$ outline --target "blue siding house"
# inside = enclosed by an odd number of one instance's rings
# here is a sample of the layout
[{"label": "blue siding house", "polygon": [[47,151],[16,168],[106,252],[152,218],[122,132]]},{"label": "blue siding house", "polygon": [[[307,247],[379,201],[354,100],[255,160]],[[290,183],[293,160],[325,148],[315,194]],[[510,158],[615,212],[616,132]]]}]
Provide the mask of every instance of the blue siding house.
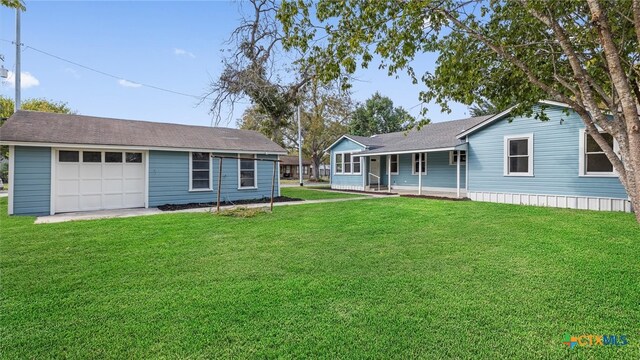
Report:
[{"label": "blue siding house", "polygon": [[[166,204],[208,203],[217,201],[217,189],[220,184],[222,202],[269,198],[275,177],[275,194],[279,194],[278,157],[287,153],[281,147],[254,131],[113,119],[74,115],[19,111],[7,120],[0,130],[0,144],[9,145],[9,214],[24,215],[47,215],[56,213],[125,208],[154,207]],[[220,162],[222,162],[222,173],[219,179]]]},{"label": "blue siding house", "polygon": [[[425,126],[421,130],[375,135],[371,137],[344,135],[330,147],[332,166],[331,187],[335,189],[370,191],[390,191],[456,197],[467,197],[471,200],[530,205],[613,211],[632,211],[628,196],[611,164],[595,142],[585,131],[585,127],[579,116],[562,103],[543,101],[539,103],[550,120],[541,121],[532,117],[512,116],[510,109],[496,115],[436,123]],[[609,140],[615,149],[616,142],[609,136]]]}]

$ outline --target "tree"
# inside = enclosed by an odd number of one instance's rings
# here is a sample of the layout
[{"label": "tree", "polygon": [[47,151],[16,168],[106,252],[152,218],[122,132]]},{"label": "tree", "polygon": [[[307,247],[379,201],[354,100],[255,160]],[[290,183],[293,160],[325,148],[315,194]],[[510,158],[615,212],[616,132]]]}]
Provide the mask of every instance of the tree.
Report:
[{"label": "tree", "polygon": [[[450,100],[469,105],[486,98],[502,110],[516,103],[513,115],[532,114],[542,120],[547,119],[544,107],[534,111],[534,106],[540,99],[550,99],[566,103],[580,116],[588,131],[610,160],[629,196],[639,223],[640,218],[640,120],[638,113],[640,102],[640,51],[640,0],[575,0],[553,1],[519,0],[488,1],[476,0],[427,0],[382,2],[362,0],[339,2],[321,0],[316,2],[287,1],[282,4],[279,18],[287,35],[286,46],[311,51],[310,57],[334,60],[324,65],[324,74],[336,74],[336,67],[351,71],[355,62],[366,68],[376,54],[384,60],[382,66],[391,74],[404,70],[416,81],[422,81],[427,87],[421,94],[422,101],[435,101],[446,111]],[[433,52],[438,54],[437,67],[433,73],[416,74],[411,62],[416,53]],[[611,134],[620,146],[618,155],[600,133],[598,127]],[[322,37],[323,43],[314,46]]]},{"label": "tree", "polygon": [[[323,85],[316,82],[311,82],[304,89],[304,93],[301,94],[301,121],[303,140],[303,156],[310,158],[312,163],[312,174],[314,178],[319,178],[319,168],[327,154],[325,150],[338,137],[347,131],[347,122],[352,112],[352,104],[349,94],[339,89],[335,83]],[[274,138],[270,121],[267,115],[263,113],[260,107],[254,105],[245,111],[242,118],[238,123],[239,128],[258,131],[270,138]],[[279,131],[280,136],[276,142],[294,152],[298,152],[297,139],[297,122],[292,119]]]},{"label": "tree", "polygon": [[369,136],[376,134],[388,133],[402,131],[406,130],[415,122],[415,118],[411,116],[408,112],[401,107],[394,107],[391,99],[376,92],[362,105],[357,106],[352,118],[349,123],[349,133],[354,135]]},{"label": "tree", "polygon": [[[76,113],[68,105],[66,102],[55,101],[42,98],[31,98],[33,99],[28,99],[21,104],[21,109],[26,110],[46,112],[71,114]],[[14,101],[8,97],[0,96],[0,127],[4,122],[4,121],[14,113]],[[0,150],[0,154],[5,158],[8,158],[8,146],[2,146]]]},{"label": "tree", "polygon": [[26,8],[23,1],[21,0],[1,0],[0,4],[5,7],[19,9],[22,11],[26,11]]},{"label": "tree", "polygon": [[475,117],[498,114],[501,111],[494,104],[487,100],[483,100],[469,107],[470,112],[471,116]]}]

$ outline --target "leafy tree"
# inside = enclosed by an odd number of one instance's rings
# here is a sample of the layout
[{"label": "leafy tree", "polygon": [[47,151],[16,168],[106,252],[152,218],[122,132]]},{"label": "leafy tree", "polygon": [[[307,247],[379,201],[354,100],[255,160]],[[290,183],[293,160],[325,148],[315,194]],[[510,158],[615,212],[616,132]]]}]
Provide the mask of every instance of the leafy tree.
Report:
[{"label": "leafy tree", "polygon": [[376,92],[362,104],[357,106],[349,123],[349,133],[362,136],[370,136],[376,134],[404,131],[415,122],[415,118],[411,116],[408,112],[401,107],[394,107],[393,102],[391,99]]},{"label": "leafy tree", "polygon": [[[46,112],[71,114],[76,113],[68,105],[66,102],[55,101],[42,98],[31,98],[21,103],[21,109],[26,110]],[[4,122],[4,121],[14,113],[14,101],[8,97],[0,96],[0,127]],[[8,147],[3,145],[0,149],[0,153],[4,158],[8,158]]]},{"label": "leafy tree", "polygon": [[[580,116],[588,132],[607,155],[629,195],[637,218],[640,223],[640,156],[640,119],[637,111],[640,106],[640,0],[573,0],[553,1],[531,0],[448,0],[382,1],[352,0],[341,1],[323,0],[312,2],[285,0],[278,16],[287,35],[286,45],[308,53],[310,58],[322,59],[322,77],[336,77],[340,71],[355,72],[357,65],[367,67],[376,54],[383,60],[382,66],[390,75],[405,70],[415,82],[422,81],[427,88],[421,94],[421,101],[435,101],[446,111],[450,100],[470,105],[486,98],[502,110],[515,103],[514,115],[533,115],[542,120],[547,119],[544,108],[533,107],[540,99],[550,99],[566,103]],[[434,52],[438,54],[435,72],[417,74],[411,63],[417,53]],[[618,155],[599,132],[598,126],[612,135],[620,146]]]},{"label": "leafy tree", "polygon": [[470,112],[472,117],[476,117],[489,115],[493,115],[497,114],[501,112],[501,110],[497,108],[494,104],[488,101],[484,100],[469,107]]},{"label": "leafy tree", "polygon": [[23,1],[21,0],[0,0],[0,4],[5,7],[19,9],[23,11],[27,11]]}]

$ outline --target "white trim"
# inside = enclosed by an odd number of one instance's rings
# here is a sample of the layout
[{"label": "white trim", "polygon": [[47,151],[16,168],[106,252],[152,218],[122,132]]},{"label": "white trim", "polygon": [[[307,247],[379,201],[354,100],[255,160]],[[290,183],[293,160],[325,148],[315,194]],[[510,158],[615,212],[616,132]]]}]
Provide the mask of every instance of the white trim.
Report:
[{"label": "white trim", "polygon": [[605,211],[613,211],[632,212],[632,207],[629,199],[617,198],[568,195],[542,194],[534,194],[470,191],[467,195],[471,200],[489,202],[522,205],[543,206],[548,207]]},{"label": "white trim", "polygon": [[466,164],[466,150],[451,150],[449,153],[449,165],[456,165],[456,161],[454,161],[454,155],[456,151],[465,153],[465,161],[461,161],[461,164]]},{"label": "white trim", "polygon": [[[415,171],[415,162],[416,164],[415,158],[417,154],[423,154],[421,153],[414,153],[412,154],[411,173],[413,175],[418,175],[418,172]],[[424,169],[420,169],[418,170],[422,170],[422,175],[427,175],[427,170],[428,166],[427,162],[428,158],[426,152],[424,155],[424,165],[425,163]],[[419,168],[421,167],[422,161],[420,161],[419,164]]]},{"label": "white trim", "polygon": [[8,172],[9,180],[8,207],[8,214],[13,216],[14,210],[14,198],[15,178],[14,174],[15,170],[15,146],[10,144],[9,149],[9,167]]},{"label": "white trim", "polygon": [[[586,128],[579,129],[579,177],[619,177],[619,174],[614,167],[612,172],[592,172],[588,173],[586,167],[586,138],[587,134]],[[619,152],[619,145],[615,138],[613,140],[613,150],[617,155]],[[602,133],[606,133],[602,129],[598,127],[598,130]]]},{"label": "white trim", "polygon": [[269,155],[286,155],[286,152],[257,151],[247,150],[236,150],[189,148],[162,147],[152,146],[140,146],[118,145],[81,144],[57,143],[31,142],[0,141],[0,145],[32,146],[30,147],[50,147],[76,149],[100,149],[107,150],[114,149],[116,150],[125,149],[142,151],[147,150],[170,151],[183,152],[203,152],[229,154],[246,154]]},{"label": "white trim", "polygon": [[[504,135],[503,152],[503,176],[516,177],[534,177],[534,136],[532,132],[527,134],[515,135]],[[509,172],[509,141],[514,140],[521,140],[525,138],[528,142],[528,152],[527,156],[529,160],[528,163],[528,172],[525,173],[521,172]]]},{"label": "white trim", "polygon": [[[362,159],[365,155],[359,155],[361,150],[356,151],[350,150],[342,151],[333,152],[333,156],[332,156],[331,160],[334,166],[332,168],[332,173],[335,175],[362,175],[362,170],[363,164]],[[345,172],[344,161],[344,155],[349,153],[350,157],[350,162],[351,166],[350,168],[350,172]],[[360,172],[353,172],[353,163],[354,165],[353,159],[354,155],[359,158],[360,166]],[[341,172],[337,172],[337,162],[336,158],[338,154],[342,154],[341,166],[342,164]]]},{"label": "white trim", "polygon": [[461,161],[461,152],[460,150],[456,150],[457,154],[456,161],[456,183],[457,197],[460,198],[461,191],[460,187],[461,181],[460,169]]},{"label": "white trim", "polygon": [[342,190],[349,190],[364,191],[365,187],[363,186],[346,185],[332,184],[331,187],[331,189]]},{"label": "white trim", "polygon": [[277,184],[278,182],[277,196],[280,197],[281,195],[281,190],[280,171],[280,164],[279,159],[280,161],[280,157],[278,154],[276,158],[278,160],[277,167],[276,165],[277,171]]},{"label": "white trim", "polygon": [[[465,151],[467,152],[465,164],[465,191],[469,190],[468,189],[469,179],[469,152],[470,154],[468,147],[467,148]],[[468,145],[469,138],[470,137],[466,136],[465,141]]]},{"label": "white trim", "polygon": [[[389,175],[399,175],[400,161],[400,154],[388,154],[389,168]],[[395,172],[391,172],[391,158],[392,156],[396,156],[397,158],[396,164],[397,164]]]},{"label": "white trim", "polygon": [[212,159],[213,159],[210,152],[203,152],[209,155],[208,159],[209,167],[209,188],[202,188],[194,189],[192,185],[193,185],[193,177],[192,179],[193,171],[192,163],[193,161],[193,154],[201,151],[191,151],[188,153],[189,169],[189,181],[188,192],[202,192],[213,191],[213,178],[212,174],[213,170]]},{"label": "white trim", "polygon": [[447,148],[425,149],[412,150],[400,151],[379,152],[373,153],[375,152],[367,152],[363,155],[368,156],[388,155],[390,154],[401,154],[422,153],[437,152],[454,150],[457,148],[455,147],[445,147]]},{"label": "white trim", "polygon": [[149,176],[150,178],[149,165],[150,160],[149,157],[149,151],[145,151],[143,154],[145,163],[145,189],[144,198],[145,208],[149,208]]},{"label": "white trim", "polygon": [[241,184],[241,161],[244,160],[248,160],[246,159],[242,159],[238,158],[237,161],[237,166],[238,170],[237,172],[238,186],[238,190],[254,190],[258,188],[258,177],[257,160],[257,156],[258,155],[254,154],[254,186],[246,187],[242,187]]},{"label": "white trim", "polygon": [[349,137],[349,135],[343,135],[339,138],[327,148],[326,147],[325,152],[327,152],[331,150],[331,148],[342,140],[346,138],[355,143],[365,148],[365,149],[369,147]]},{"label": "white trim", "polygon": [[51,156],[51,167],[50,176],[51,180],[50,185],[50,215],[54,215],[55,213],[56,186],[57,183],[56,178],[56,171],[57,165],[56,167],[58,157],[57,154],[58,150],[54,148],[50,148]]}]

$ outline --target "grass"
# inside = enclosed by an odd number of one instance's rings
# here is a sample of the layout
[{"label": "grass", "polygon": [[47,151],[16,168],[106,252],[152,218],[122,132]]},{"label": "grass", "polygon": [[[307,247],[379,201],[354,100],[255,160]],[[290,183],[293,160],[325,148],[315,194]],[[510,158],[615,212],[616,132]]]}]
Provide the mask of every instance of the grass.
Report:
[{"label": "grass", "polygon": [[354,193],[350,193],[331,191],[322,191],[307,187],[281,187],[281,195],[294,198],[299,198],[305,200],[335,199],[350,198],[356,198],[366,196],[361,194]]},{"label": "grass", "polygon": [[[1,358],[257,358],[416,358],[640,358],[640,229],[631,214],[577,211],[484,203],[394,198],[276,207],[274,213],[248,218],[224,217],[203,213],[187,213],[33,226],[33,217],[6,217],[6,197],[0,200],[0,267],[1,281],[0,314]],[[563,334],[626,334],[629,345],[567,348],[561,341]]]}]

